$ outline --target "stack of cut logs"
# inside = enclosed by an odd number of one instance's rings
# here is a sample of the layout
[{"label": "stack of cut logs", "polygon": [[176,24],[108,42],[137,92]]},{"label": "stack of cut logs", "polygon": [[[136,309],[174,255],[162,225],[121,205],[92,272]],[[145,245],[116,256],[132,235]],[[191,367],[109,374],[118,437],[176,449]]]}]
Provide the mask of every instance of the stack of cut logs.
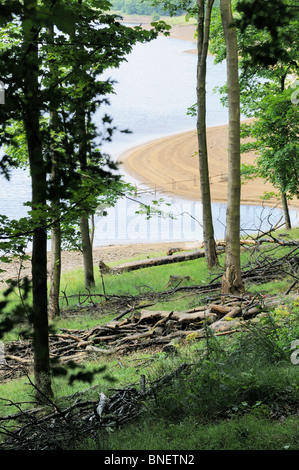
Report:
[{"label": "stack of cut logs", "polygon": [[[115,354],[120,355],[126,352],[146,348],[163,348],[172,344],[173,340],[187,340],[204,338],[207,333],[206,325],[216,335],[228,334],[247,326],[249,320],[257,321],[258,317],[272,307],[281,304],[282,300],[278,298],[263,298],[248,296],[242,298],[229,297],[224,301],[203,306],[184,311],[158,311],[142,309],[133,313],[129,318],[111,321],[104,325],[96,326],[89,330],[60,329],[60,333],[49,335],[51,357],[59,358],[60,363],[66,363],[70,361],[81,361],[91,357]],[[31,366],[33,357],[30,340],[5,344],[5,357],[6,365],[10,370],[22,366]],[[3,364],[0,368],[0,375],[6,372]]]}]

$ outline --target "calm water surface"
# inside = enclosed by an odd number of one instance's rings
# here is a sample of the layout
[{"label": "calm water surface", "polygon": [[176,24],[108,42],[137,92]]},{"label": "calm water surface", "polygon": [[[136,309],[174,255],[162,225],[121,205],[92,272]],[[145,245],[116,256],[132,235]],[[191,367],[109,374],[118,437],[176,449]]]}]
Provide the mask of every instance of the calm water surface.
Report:
[{"label": "calm water surface", "polygon": [[[108,153],[115,159],[124,151],[153,139],[194,129],[196,125],[195,119],[187,114],[187,108],[196,103],[196,55],[185,52],[195,47],[193,43],[162,37],[150,43],[136,45],[126,62],[122,63],[119,69],[109,71],[104,75],[115,80],[115,94],[110,97],[110,106],[99,109],[95,116],[95,120],[100,127],[102,116],[106,113],[112,117],[114,125],[118,128],[112,143],[103,145],[103,150]],[[108,217],[101,217],[101,206],[96,217],[95,246],[117,243],[171,241],[185,240],[190,241],[202,240],[202,208],[200,203],[163,195],[165,202],[161,205],[166,214],[152,217],[149,221],[142,215],[136,215],[139,204],[127,199],[121,199],[114,208],[108,208]],[[18,170],[13,173],[11,181],[7,183],[1,176],[0,195],[0,212],[11,218],[19,218],[27,213],[22,203],[30,199],[30,180],[26,171]],[[213,91],[215,87],[224,85],[226,78],[226,64],[213,65],[213,58],[209,56],[207,76],[207,125],[212,126],[226,124],[228,120],[227,110],[222,107],[218,94]],[[269,224],[275,224],[282,214],[281,210],[255,206],[242,206],[241,225],[242,229],[249,232],[268,228]],[[213,210],[216,238],[224,238],[226,204],[213,204]],[[149,204],[154,196],[146,193],[138,202]],[[299,220],[298,211],[291,210],[292,224],[298,224]],[[131,130],[132,134],[123,134],[118,131],[125,129]],[[126,175],[127,181],[139,183]]]}]

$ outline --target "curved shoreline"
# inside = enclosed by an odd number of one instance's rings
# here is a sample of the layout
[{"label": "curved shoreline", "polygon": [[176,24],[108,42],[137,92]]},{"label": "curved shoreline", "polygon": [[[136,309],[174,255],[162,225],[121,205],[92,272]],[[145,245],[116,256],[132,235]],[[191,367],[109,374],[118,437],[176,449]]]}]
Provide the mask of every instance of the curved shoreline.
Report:
[{"label": "curved shoreline", "polygon": [[[199,169],[197,151],[197,141],[196,130],[150,141],[123,152],[118,158],[126,173],[134,177],[139,183],[159,192],[191,200],[199,200],[201,196],[199,184]],[[226,203],[227,199],[227,165],[228,125],[207,128],[208,152],[212,202]],[[241,205],[260,205],[265,204],[260,197],[266,192],[277,192],[271,184],[261,179],[244,182],[241,189]],[[191,42],[196,46],[195,33],[197,27],[193,24],[173,25],[170,31],[170,37]],[[137,22],[144,28],[150,27],[151,18],[137,15],[133,17],[122,17],[126,23],[133,23]],[[253,164],[256,155],[252,152],[241,156],[242,163]],[[266,201],[267,206],[281,207],[280,199],[272,198]],[[290,207],[299,208],[299,199],[291,200]],[[185,52],[195,53],[196,49]]]},{"label": "curved shoreline", "polygon": [[[171,25],[171,28],[169,32],[169,37],[181,40],[192,42],[196,45],[197,41],[195,38],[196,28],[196,24],[190,22],[183,22],[185,23]],[[152,17],[148,15],[131,15],[121,14],[122,22],[128,24],[136,24],[140,25],[143,29],[151,29]],[[167,18],[161,18],[165,20],[167,24]],[[164,33],[159,33],[162,35]]]},{"label": "curved shoreline", "polygon": [[[150,141],[123,153],[118,158],[121,167],[127,173],[137,179],[140,185],[145,185],[154,191],[192,200],[200,200],[201,196],[197,150],[197,137],[196,130]],[[228,137],[228,125],[207,128],[208,153],[211,188],[211,201],[225,203],[227,199],[227,174],[228,170],[227,159]],[[266,192],[275,191],[271,184],[261,179],[244,182],[241,189],[241,205],[262,205],[261,196]],[[242,163],[252,164],[255,154],[252,152],[242,156]],[[280,206],[280,200],[272,198],[267,201],[266,206]],[[291,203],[291,207],[299,207],[299,199],[294,199]]]}]

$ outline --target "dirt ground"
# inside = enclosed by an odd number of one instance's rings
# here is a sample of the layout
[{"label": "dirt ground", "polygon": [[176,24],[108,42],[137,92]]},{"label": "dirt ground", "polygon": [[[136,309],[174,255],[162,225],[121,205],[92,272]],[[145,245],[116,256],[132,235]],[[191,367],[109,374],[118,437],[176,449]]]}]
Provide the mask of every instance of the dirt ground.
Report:
[{"label": "dirt ground", "polygon": [[[132,258],[138,255],[142,255],[145,259],[153,253],[161,253],[163,256],[167,254],[167,249],[176,247],[191,250],[199,248],[200,243],[192,242],[163,242],[159,243],[144,243],[116,245],[112,245],[100,247],[95,247],[93,251],[94,263],[96,267],[95,272],[96,277],[98,273],[97,267],[101,261],[108,265],[111,263],[117,263],[122,260]],[[81,252],[62,252],[62,273],[83,266],[83,260]],[[1,269],[5,271],[0,274],[0,281],[3,282],[8,279],[17,279],[20,273],[20,262],[13,262],[11,263],[1,263]],[[31,273],[30,269],[32,261],[28,260],[24,262],[21,272],[22,277],[26,275],[30,277]],[[48,266],[50,266],[50,253],[48,253]],[[2,289],[1,283],[0,285],[0,289]]]}]

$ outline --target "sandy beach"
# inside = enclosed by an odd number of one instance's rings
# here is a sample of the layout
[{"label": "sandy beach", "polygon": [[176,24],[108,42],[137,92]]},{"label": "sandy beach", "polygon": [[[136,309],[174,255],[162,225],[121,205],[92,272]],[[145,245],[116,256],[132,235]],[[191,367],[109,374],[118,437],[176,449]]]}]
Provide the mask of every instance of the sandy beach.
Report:
[{"label": "sandy beach", "polygon": [[[197,135],[196,130],[151,141],[143,145],[125,152],[119,157],[120,167],[139,181],[140,185],[146,185],[160,193],[170,194],[193,200],[200,200],[201,196],[199,177],[199,167],[197,151]],[[227,184],[228,164],[227,159],[228,137],[228,125],[212,127],[207,129],[208,154],[210,175],[211,197],[213,202],[227,202]],[[273,186],[261,179],[242,183],[241,196],[241,204],[260,205],[263,193],[274,191]],[[242,163],[252,164],[256,155],[252,152],[242,156]],[[267,205],[273,206],[280,205],[280,200],[274,197],[267,201]],[[294,199],[290,206],[299,207],[299,199]]]},{"label": "sandy beach", "polygon": [[[119,157],[120,167],[127,173],[133,176],[139,183],[142,188],[146,186],[160,193],[165,193],[193,200],[200,200],[201,196],[199,180],[199,167],[197,151],[197,137],[195,130],[148,142],[138,147],[128,150]],[[227,181],[228,167],[227,160],[228,138],[228,125],[212,127],[207,129],[208,154],[211,190],[211,197],[213,202],[227,202]],[[261,179],[256,179],[255,181],[243,182],[241,192],[241,204],[260,205],[262,196],[266,193],[276,191],[271,184]],[[171,28],[170,36],[174,38],[194,42],[195,48],[186,52],[196,52],[196,41],[194,37],[196,26],[188,23],[183,25],[176,25]],[[124,17],[125,22],[137,23],[147,29],[150,25],[150,17],[137,17],[131,18]],[[242,155],[241,161],[245,164],[253,164],[256,156],[253,152]],[[280,200],[274,197],[267,201],[268,206],[280,206]],[[295,199],[289,204],[293,207],[299,207],[299,199]]]},{"label": "sandy beach", "polygon": [[[171,37],[177,39],[192,42],[196,44],[195,34],[196,30],[196,25],[189,22],[186,23],[174,25],[171,28],[169,32]],[[150,29],[152,20],[151,16],[147,16],[129,15],[131,16],[122,15],[123,20],[122,21],[123,23],[135,25],[136,24],[141,26],[145,29]]]}]

